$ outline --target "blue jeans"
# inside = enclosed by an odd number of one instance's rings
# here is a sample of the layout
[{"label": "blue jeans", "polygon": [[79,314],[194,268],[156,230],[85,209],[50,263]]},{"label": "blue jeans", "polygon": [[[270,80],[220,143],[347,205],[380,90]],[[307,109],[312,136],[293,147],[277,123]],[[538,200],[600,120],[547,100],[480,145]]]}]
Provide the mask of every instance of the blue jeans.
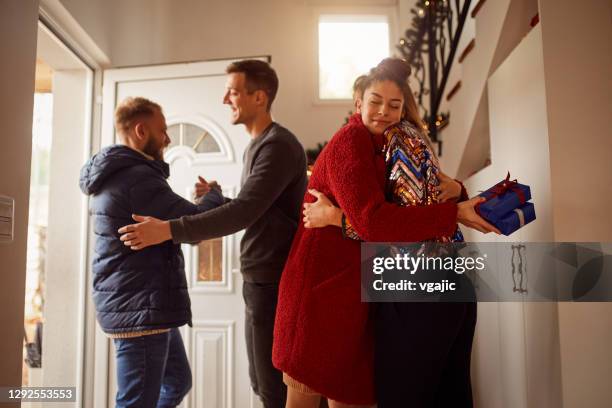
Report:
[{"label": "blue jeans", "polygon": [[192,387],[191,371],[180,332],[177,328],[173,328],[169,332],[126,339],[114,339],[116,354],[118,388],[116,398],[116,408],[128,407],[157,408],[177,407]]}]

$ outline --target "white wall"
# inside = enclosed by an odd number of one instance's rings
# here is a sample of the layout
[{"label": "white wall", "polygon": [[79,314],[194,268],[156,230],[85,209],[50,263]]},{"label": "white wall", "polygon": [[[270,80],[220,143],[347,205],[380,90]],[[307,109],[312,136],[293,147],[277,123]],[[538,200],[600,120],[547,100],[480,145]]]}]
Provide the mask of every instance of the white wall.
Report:
[{"label": "white wall", "polygon": [[[518,232],[513,238],[520,241],[611,241],[612,225],[608,204],[612,196],[612,140],[605,124],[611,110],[609,73],[612,69],[612,51],[608,42],[601,40],[612,36],[610,3],[602,1],[581,2],[579,7],[569,1],[539,0],[541,24],[528,35],[490,77],[488,87],[492,165],[466,180],[467,188],[474,192],[489,187],[508,170],[532,185],[538,221]],[[590,304],[560,303],[556,309],[553,304],[525,304],[519,312],[525,314],[525,328],[515,327],[514,331],[523,332],[526,337],[525,348],[526,359],[511,370],[508,365],[502,365],[506,373],[496,373],[484,360],[502,361],[510,349],[504,346],[503,330],[512,320],[490,305],[480,305],[484,318],[479,320],[476,355],[477,380],[482,387],[477,395],[481,406],[513,406],[505,398],[499,401],[496,388],[526,394],[525,400],[511,401],[529,406],[599,407],[609,406],[612,395],[609,380],[612,374],[612,354],[609,349],[612,339],[612,305],[608,303]],[[522,374],[526,377],[526,388],[508,382],[508,376]],[[486,241],[497,238],[468,233],[468,239]],[[560,383],[559,401],[550,398]],[[487,2],[477,19],[492,5],[500,3]],[[521,359],[520,350],[514,350],[516,359]],[[534,54],[523,54],[528,47]],[[541,38],[535,42],[534,34]],[[511,312],[507,306],[503,312]]]},{"label": "white wall", "polygon": [[[547,97],[549,135],[554,229],[555,241],[599,241],[608,242],[612,240],[612,217],[609,212],[612,198],[612,140],[608,123],[612,109],[612,84],[609,79],[612,68],[612,48],[609,40],[612,36],[612,4],[607,0],[588,0],[577,3],[567,0],[540,0],[540,14],[542,27],[545,82]],[[563,303],[559,305],[564,408],[585,407],[609,407],[612,396],[610,381],[612,377],[612,303]]]},{"label": "white wall", "polygon": [[[96,43],[98,47],[110,57],[111,55],[111,43],[110,20],[112,17],[112,9],[109,5],[109,2],[104,0],[59,0],[62,4],[70,13],[87,31],[92,40]],[[50,0],[43,0],[47,2]]]},{"label": "white wall", "polygon": [[74,50],[84,58],[90,66],[101,67],[106,67],[110,65],[110,48],[111,10],[106,0],[40,0],[40,15],[44,22],[55,30],[70,46]]},{"label": "white wall", "polygon": [[[471,241],[535,242],[539,241],[548,242],[553,240],[552,205],[550,189],[548,126],[546,118],[546,93],[544,81],[541,28],[536,26],[491,76],[487,82],[492,164],[464,182],[469,191],[484,190],[502,179],[508,170],[512,172],[512,177],[530,185],[538,219],[509,237],[486,236],[472,230],[465,230],[466,238]],[[517,408],[530,407],[555,408],[560,406],[559,347],[556,304],[501,303],[497,304],[480,303],[478,308],[484,312],[478,323],[475,363],[476,402],[478,407],[508,407]]]},{"label": "white wall", "polygon": [[[3,0],[0,16],[0,54],[10,57],[10,63],[4,62],[0,79],[0,130],[2,145],[0,152],[0,194],[15,198],[15,241],[10,244],[0,244],[0,325],[2,332],[0,339],[0,386],[17,386],[21,384],[25,285],[27,233],[32,132],[32,122],[37,28],[38,0]],[[20,406],[18,403],[5,406]]]},{"label": "white wall", "polygon": [[79,345],[83,336],[79,322],[83,319],[80,308],[80,295],[84,271],[82,255],[83,206],[84,198],[78,187],[80,169],[84,161],[86,141],[89,134],[86,124],[87,110],[91,103],[88,91],[88,72],[85,69],[54,71],[53,84],[54,110],[53,115],[53,137],[50,168],[49,211],[46,275],[45,306],[44,310],[45,320],[43,348],[43,386],[78,385],[78,365],[81,360]]},{"label": "white wall", "polygon": [[[612,239],[612,220],[609,203],[612,198],[612,141],[608,122],[612,108],[612,84],[609,79],[612,68],[612,45],[607,39],[612,38],[612,4],[606,0],[594,0],[582,1],[579,6],[568,0],[540,0],[543,36],[545,80],[547,92],[548,118],[550,134],[551,171],[554,175],[551,186],[554,197],[555,238],[561,241],[565,240],[604,241]],[[582,171],[576,169],[581,163],[586,165]]]}]

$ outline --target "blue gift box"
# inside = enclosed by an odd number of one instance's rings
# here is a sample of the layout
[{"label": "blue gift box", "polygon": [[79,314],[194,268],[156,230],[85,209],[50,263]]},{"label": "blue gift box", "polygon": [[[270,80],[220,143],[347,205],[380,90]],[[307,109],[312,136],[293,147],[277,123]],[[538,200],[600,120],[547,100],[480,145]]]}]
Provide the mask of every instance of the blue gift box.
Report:
[{"label": "blue gift box", "polygon": [[[484,218],[495,224],[507,214],[531,199],[531,195],[529,186],[506,180],[478,195],[487,198],[487,201],[480,204],[477,208],[478,213]],[[512,188],[496,196],[496,190],[499,190],[503,182],[508,183],[512,183]],[[517,190],[522,192],[523,200],[521,200],[520,194]]]},{"label": "blue gift box", "polygon": [[520,228],[536,219],[535,208],[532,203],[525,203],[510,212],[494,223],[494,224],[504,235],[508,236]]}]

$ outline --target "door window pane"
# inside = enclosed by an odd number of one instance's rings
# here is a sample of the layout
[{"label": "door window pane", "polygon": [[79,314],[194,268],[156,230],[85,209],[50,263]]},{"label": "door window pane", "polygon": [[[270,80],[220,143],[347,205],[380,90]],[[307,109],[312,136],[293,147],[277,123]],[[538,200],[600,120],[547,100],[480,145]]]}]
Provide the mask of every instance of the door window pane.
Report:
[{"label": "door window pane", "polygon": [[178,146],[181,144],[180,137],[180,129],[181,125],[179,124],[168,126],[167,133],[171,141],[170,146],[169,144],[168,148],[172,148],[173,147]]},{"label": "door window pane", "polygon": [[186,146],[192,148],[197,153],[216,153],[221,152],[221,149],[214,137],[206,130],[198,126],[188,123],[181,123],[168,126],[168,134],[171,139],[171,143],[168,148],[179,146]]},{"label": "door window pane", "polygon": [[205,130],[197,126],[190,124],[184,124],[183,126],[185,145],[189,146],[198,153],[209,153],[220,152],[220,148],[212,136]]},{"label": "door window pane", "polygon": [[197,282],[222,282],[222,263],[223,241],[222,237],[201,242],[198,247],[198,256],[199,260]]}]

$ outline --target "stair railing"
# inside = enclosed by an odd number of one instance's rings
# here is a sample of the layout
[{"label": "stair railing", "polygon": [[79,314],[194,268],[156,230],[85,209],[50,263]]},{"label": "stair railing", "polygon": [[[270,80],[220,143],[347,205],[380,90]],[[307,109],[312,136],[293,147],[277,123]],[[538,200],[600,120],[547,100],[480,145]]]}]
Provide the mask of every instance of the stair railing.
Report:
[{"label": "stair railing", "polygon": [[[439,112],[440,107],[465,22],[468,16],[471,0],[419,0],[415,7],[411,9],[412,18],[411,27],[407,29],[403,38],[401,38],[397,47],[405,60],[409,62],[412,67],[418,86],[415,95],[417,102],[424,113],[424,118],[431,140],[438,144],[438,154],[442,155],[442,143],[439,137],[439,133],[448,123],[451,114]],[[424,95],[429,95],[429,107],[425,106],[423,99]]]}]

